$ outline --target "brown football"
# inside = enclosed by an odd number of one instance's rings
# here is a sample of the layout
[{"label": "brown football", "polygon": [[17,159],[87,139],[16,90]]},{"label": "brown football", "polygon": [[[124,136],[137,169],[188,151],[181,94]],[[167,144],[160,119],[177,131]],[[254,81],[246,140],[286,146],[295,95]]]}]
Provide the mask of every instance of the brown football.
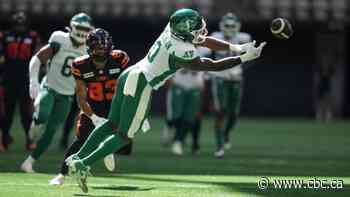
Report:
[{"label": "brown football", "polygon": [[287,19],[283,18],[276,18],[271,22],[270,29],[273,35],[278,38],[281,39],[289,39],[293,34],[293,29],[291,24]]}]

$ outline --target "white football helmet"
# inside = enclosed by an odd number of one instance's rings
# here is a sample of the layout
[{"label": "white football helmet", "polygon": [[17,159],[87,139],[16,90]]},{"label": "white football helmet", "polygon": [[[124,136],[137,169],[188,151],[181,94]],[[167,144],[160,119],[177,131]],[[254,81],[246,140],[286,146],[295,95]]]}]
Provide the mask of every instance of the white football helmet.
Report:
[{"label": "white football helmet", "polygon": [[92,24],[92,20],[90,16],[85,13],[80,13],[73,16],[70,22],[70,26],[71,30],[70,35],[75,41],[81,44],[84,44],[86,40],[88,33],[94,28]]}]

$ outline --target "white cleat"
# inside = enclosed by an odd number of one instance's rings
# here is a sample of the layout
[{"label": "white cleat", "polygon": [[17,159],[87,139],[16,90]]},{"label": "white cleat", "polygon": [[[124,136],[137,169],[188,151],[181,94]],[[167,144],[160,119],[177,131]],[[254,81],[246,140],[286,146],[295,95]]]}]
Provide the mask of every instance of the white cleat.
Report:
[{"label": "white cleat", "polygon": [[106,169],[107,167],[107,170],[111,171],[111,172],[115,170],[115,168],[116,164],[114,155],[113,153],[108,155],[104,158],[104,162]]},{"label": "white cleat", "polygon": [[21,166],[21,168],[20,166],[21,170],[27,173],[35,173],[35,171],[33,169],[33,164],[27,161],[24,161]]},{"label": "white cleat", "polygon": [[173,143],[172,148],[172,153],[176,155],[181,156],[183,155],[183,150],[182,143],[177,141]]},{"label": "white cleat", "polygon": [[225,153],[223,148],[219,149],[218,151],[214,152],[214,156],[217,158],[222,158],[224,156],[224,152]]},{"label": "white cleat", "polygon": [[54,185],[56,186],[63,185],[64,181],[64,177],[65,179],[64,175],[60,174],[58,174],[58,175],[49,181],[49,185]]},{"label": "white cleat", "polygon": [[224,144],[224,149],[226,150],[230,150],[232,148],[232,144],[229,142],[225,143]]}]

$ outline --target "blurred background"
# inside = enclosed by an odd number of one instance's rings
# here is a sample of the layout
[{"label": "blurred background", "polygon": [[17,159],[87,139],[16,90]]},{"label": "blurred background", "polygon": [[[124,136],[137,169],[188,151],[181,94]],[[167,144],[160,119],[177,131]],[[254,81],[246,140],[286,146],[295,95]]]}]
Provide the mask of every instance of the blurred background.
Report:
[{"label": "blurred background", "polygon": [[[130,55],[132,64],[141,59],[166,24],[170,13],[180,7],[191,7],[197,9],[206,17],[209,32],[217,31],[221,16],[228,12],[233,12],[241,18],[242,24],[242,31],[250,33],[255,40],[269,42],[262,59],[254,63],[258,65],[245,72],[244,90],[241,113],[244,116],[291,116],[314,117],[316,113],[319,94],[325,81],[330,87],[329,95],[332,114],[341,118],[350,116],[350,93],[349,78],[350,74],[348,50],[349,42],[349,30],[350,2],[346,0],[218,0],[112,0],[76,0],[72,1],[58,0],[0,0],[0,29],[6,29],[10,27],[9,15],[18,10],[24,10],[28,15],[31,29],[36,30],[45,42],[53,31],[62,29],[69,24],[70,17],[80,11],[88,12],[93,18],[95,25],[111,31],[117,47],[126,50]],[[273,37],[269,29],[270,21],[277,17],[283,17],[290,20],[295,30],[294,36],[288,40],[279,40]],[[153,113],[163,113],[165,109],[163,96],[165,91],[159,91],[154,95]],[[204,100],[204,111],[210,110],[210,105]]]}]

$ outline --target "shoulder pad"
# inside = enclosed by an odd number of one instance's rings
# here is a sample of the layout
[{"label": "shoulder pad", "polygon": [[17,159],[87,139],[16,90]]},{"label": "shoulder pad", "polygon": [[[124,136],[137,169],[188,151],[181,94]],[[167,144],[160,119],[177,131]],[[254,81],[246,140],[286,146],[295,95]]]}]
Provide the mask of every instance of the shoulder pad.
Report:
[{"label": "shoulder pad", "polygon": [[190,43],[186,42],[180,42],[180,41],[176,43],[173,49],[174,50],[170,52],[178,58],[185,60],[191,60],[199,56],[197,51],[194,45]]},{"label": "shoulder pad", "polygon": [[61,42],[67,38],[68,38],[67,33],[62,31],[56,31],[52,33],[50,37],[49,42]]},{"label": "shoulder pad", "polygon": [[90,56],[88,55],[85,55],[78,57],[74,59],[74,63],[75,65],[79,65],[83,64],[88,60]]}]

